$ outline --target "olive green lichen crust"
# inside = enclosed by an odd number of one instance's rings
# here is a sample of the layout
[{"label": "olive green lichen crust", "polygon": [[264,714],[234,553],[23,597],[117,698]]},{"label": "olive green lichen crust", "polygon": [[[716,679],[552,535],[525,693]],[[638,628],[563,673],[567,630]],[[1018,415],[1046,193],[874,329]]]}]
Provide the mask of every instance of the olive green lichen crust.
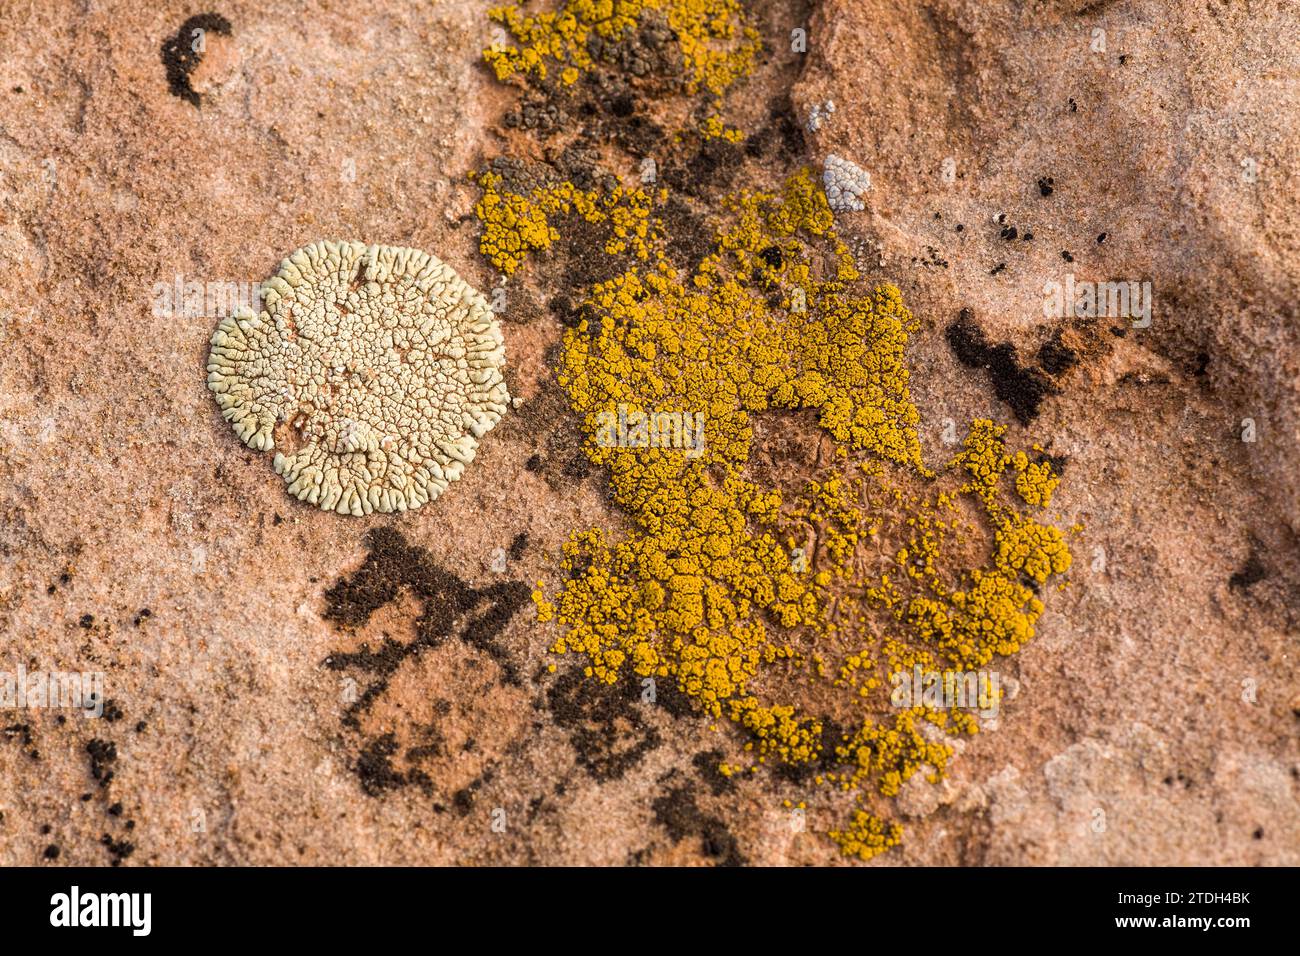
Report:
[{"label": "olive green lichen crust", "polygon": [[502,418],[510,398],[503,378],[504,344],[500,328],[486,300],[441,260],[419,250],[342,241],[321,241],[292,252],[262,289],[262,312],[243,309],[223,319],[211,338],[207,384],[237,435],[254,450],[276,450],[273,464],[294,496],[323,509],[353,515],[407,510],[435,499],[474,459],[479,439]]}]

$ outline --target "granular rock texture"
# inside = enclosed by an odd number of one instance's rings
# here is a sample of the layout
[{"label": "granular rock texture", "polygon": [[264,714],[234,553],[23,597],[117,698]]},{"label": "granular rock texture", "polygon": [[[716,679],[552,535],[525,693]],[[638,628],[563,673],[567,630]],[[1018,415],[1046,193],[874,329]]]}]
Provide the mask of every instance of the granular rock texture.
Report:
[{"label": "granular rock texture", "polygon": [[504,414],[508,397],[502,374],[504,347],[499,327],[485,300],[443,262],[418,250],[326,240],[291,253],[262,290],[266,311],[240,310],[222,320],[212,338],[207,383],[238,436],[254,450],[275,450],[274,467],[299,499],[342,514],[403,511],[437,498],[474,458],[478,441]]},{"label": "granular rock texture", "polygon": [[[753,33],[718,38],[753,68],[748,77],[668,22],[669,1],[640,5],[651,18],[627,44],[601,39],[575,78],[561,63],[501,82],[482,52],[515,36],[474,4],[377,0],[362,18],[341,4],[234,1],[213,5],[9,2],[0,26],[0,668],[102,674],[107,701],[98,719],[53,706],[0,710],[0,864],[860,864],[822,834],[889,842],[809,765],[724,774],[754,761],[742,729],[702,713],[672,680],[590,680],[578,655],[554,655],[555,623],[538,621],[526,596],[590,571],[560,558],[575,528],[600,528],[619,541],[631,526],[555,377],[565,333],[594,318],[573,287],[606,281],[604,250],[662,219],[672,260],[693,273],[714,253],[720,198],[746,188],[774,192],[803,169],[814,182],[832,154],[872,174],[862,206],[835,213],[835,229],[866,281],[893,284],[917,323],[903,349],[921,459],[936,466],[958,455],[970,421],[996,421],[1046,524],[1080,526],[1066,590],[1044,589],[1032,639],[999,669],[1004,697],[978,734],[955,739],[940,783],[916,772],[888,803],[907,836],[867,864],[1300,864],[1297,479],[1298,105],[1294,74],[1300,31],[1294,4],[840,0],[745,3]],[[264,456],[236,442],[204,382],[212,332],[234,309],[188,305],[188,290],[264,282],[286,254],[327,236],[382,237],[393,245],[432,250],[497,306],[513,408],[433,507],[347,519],[279,493]],[[537,230],[527,263],[507,277],[480,251],[484,169],[499,192],[577,204],[614,184],[670,198],[641,218],[628,202],[599,208],[568,235],[579,255]],[[746,479],[788,492],[835,465],[834,443],[810,412],[772,408],[754,416]],[[1151,282],[1151,316],[1044,314],[1045,285],[1078,282]],[[797,689],[814,705],[831,697],[802,670],[766,670],[756,694]],[[860,568],[889,574],[898,557],[883,539],[853,553]],[[180,49],[187,20],[213,14],[201,57]],[[780,248],[759,248],[750,283],[790,268]]]}]

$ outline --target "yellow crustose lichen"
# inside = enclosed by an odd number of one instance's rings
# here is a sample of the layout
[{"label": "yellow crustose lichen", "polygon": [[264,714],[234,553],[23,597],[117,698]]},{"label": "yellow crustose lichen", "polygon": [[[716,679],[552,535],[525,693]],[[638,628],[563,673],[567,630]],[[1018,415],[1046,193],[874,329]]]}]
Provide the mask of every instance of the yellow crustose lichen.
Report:
[{"label": "yellow crustose lichen", "polygon": [[[855,477],[830,477],[793,503],[745,478],[753,439],[752,416],[774,409],[810,408],[843,449],[862,451],[919,475],[929,475],[922,463],[904,353],[912,318],[891,286],[864,295],[854,290],[858,270],[836,237],[824,196],[807,173],[791,178],[781,195],[745,194],[729,203],[733,223],[692,276],[681,276],[657,249],[654,228],[639,230],[622,275],[589,291],[590,319],[566,333],[559,379],[589,435],[596,435],[601,414],[621,405],[645,411],[702,412],[705,424],[703,454],[693,457],[678,449],[588,446],[592,461],[609,468],[614,499],[634,519],[634,533],[612,542],[599,529],[575,533],[564,549],[570,578],[553,597],[537,589],[539,616],[563,627],[554,651],[581,653],[590,677],[611,683],[626,673],[672,679],[710,714],[728,717],[752,733],[755,761],[825,762],[844,768],[821,776],[824,782],[889,798],[921,767],[942,774],[951,750],[925,733],[925,723],[952,734],[977,729],[969,713],[915,706],[881,722],[868,710],[827,756],[822,723],[790,703],[765,700],[748,686],[764,668],[797,656],[781,634],[802,630],[829,635],[835,628],[826,613],[832,593],[843,593],[855,550],[874,530],[852,497],[872,482],[887,491],[882,472],[866,467]],[[858,700],[915,664],[970,668],[1015,651],[1030,638],[1042,605],[1021,579],[1039,582],[1068,568],[1069,557],[1058,530],[1020,517],[1000,487],[1009,468],[1021,499],[1030,505],[1046,504],[1056,483],[1049,465],[1003,451],[1003,428],[977,421],[955,466],[964,484],[929,503],[913,505],[909,542],[896,553],[897,574],[860,582],[862,610],[879,607],[895,617],[899,634],[884,644],[881,665],[865,652],[846,655],[842,668],[874,672],[853,684]],[[593,221],[627,200],[626,195],[601,199],[561,186],[523,197],[499,195],[500,181],[484,177],[484,251],[524,249],[503,239],[507,229],[495,210],[515,204],[517,222],[545,215],[548,243],[559,236],[550,218],[572,213]],[[992,562],[943,582],[941,545],[954,531],[939,515],[954,511],[960,494],[980,501],[997,534]],[[847,828],[831,834],[848,853],[865,858],[898,841],[899,830],[860,808]],[[801,568],[776,529],[794,518],[815,525],[823,543],[821,567]],[[829,276],[818,275],[807,242],[827,242],[834,255]],[[642,195],[637,222],[651,219]]]},{"label": "yellow crustose lichen", "polygon": [[[775,193],[745,192],[725,202],[713,251],[689,274],[665,257],[666,232],[655,212],[667,194],[636,189],[582,191],[564,181],[514,192],[495,172],[480,176],[481,252],[507,275],[560,240],[573,218],[601,226],[617,277],[581,291],[584,320],[565,332],[558,378],[588,438],[587,455],[608,470],[614,502],[630,517],[631,531],[615,538],[598,529],[575,530],[564,547],[564,581],[554,588],[540,581],[533,595],[540,619],[559,628],[553,651],[581,655],[588,678],[612,683],[627,675],[672,680],[707,713],[745,728],[747,761],[718,768],[728,776],[772,762],[812,766],[814,783],[853,795],[847,822],[828,833],[846,855],[866,860],[899,842],[902,828],[881,817],[881,806],[918,772],[938,780],[954,752],[945,740],[979,731],[977,716],[959,707],[887,706],[891,680],[914,670],[974,670],[1030,641],[1043,606],[1034,589],[1069,568],[1070,554],[1059,530],[1028,517],[1026,509],[1047,507],[1058,482],[1049,461],[1004,448],[1005,429],[982,419],[973,423],[960,454],[937,471],[923,463],[905,353],[913,319],[893,286],[864,289],[821,186],[805,170]],[[524,17],[513,8],[493,14],[521,41],[517,49],[487,53],[499,76],[544,72],[550,59],[574,71],[590,68],[585,37],[622,38],[646,9],[706,28],[678,30],[697,87],[719,94],[749,63],[714,59],[695,40],[725,35],[738,10],[731,0],[565,3],[558,13]],[[755,416],[808,409],[838,450],[833,464],[800,491],[784,495],[753,478]],[[636,414],[701,416],[704,440],[700,448],[623,446],[603,440],[603,423],[619,408]],[[810,711],[799,685],[828,686],[835,702]],[[709,118],[706,134],[729,135],[719,119]]]},{"label": "yellow crustose lichen", "polygon": [[484,193],[474,209],[483,227],[479,245],[481,253],[507,276],[512,275],[530,253],[547,249],[560,236],[551,221],[574,213],[589,223],[605,225],[609,236],[603,251],[613,256],[628,251],[643,261],[650,256],[650,226],[649,215],[652,199],[644,190],[620,187],[609,193],[580,190],[567,182],[535,187],[526,196],[506,190],[500,174],[487,172],[476,178]]},{"label": "yellow crustose lichen", "polygon": [[588,49],[592,36],[611,43],[627,40],[640,24],[644,14],[653,12],[663,17],[676,40],[685,77],[685,90],[689,95],[704,90],[717,98],[740,77],[750,72],[760,44],[757,31],[743,23],[740,0],[566,0],[555,11],[526,15],[515,5],[496,7],[489,11],[490,18],[505,27],[515,40],[513,46],[498,42],[482,54],[500,81],[522,74],[545,80],[555,68],[563,85],[570,85],[595,65]]}]

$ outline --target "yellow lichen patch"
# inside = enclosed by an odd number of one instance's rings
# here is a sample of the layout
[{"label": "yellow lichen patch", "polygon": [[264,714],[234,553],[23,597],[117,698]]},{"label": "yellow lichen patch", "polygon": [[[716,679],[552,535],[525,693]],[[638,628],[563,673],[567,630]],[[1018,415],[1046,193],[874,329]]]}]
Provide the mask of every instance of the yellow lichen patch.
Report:
[{"label": "yellow lichen patch", "polygon": [[[546,244],[558,241],[566,214],[608,224],[616,241],[604,246],[622,271],[585,291],[581,323],[565,332],[557,376],[588,439],[586,454],[608,470],[613,501],[630,517],[631,531],[615,540],[598,529],[576,531],[564,547],[565,579],[553,594],[538,585],[538,616],[559,626],[553,651],[582,655],[588,677],[611,683],[628,674],[671,680],[709,715],[727,718],[745,731],[753,764],[817,764],[817,782],[872,800],[890,799],[918,772],[937,780],[954,753],[944,739],[979,729],[971,709],[942,700],[891,701],[890,690],[903,673],[981,668],[1025,645],[1043,608],[1032,587],[1069,568],[1069,553],[1058,530],[1021,514],[1018,505],[1045,506],[1058,482],[1049,467],[1006,452],[1003,428],[985,420],[973,423],[962,453],[935,472],[922,462],[905,350],[913,320],[895,287],[865,288],[835,225],[822,188],[805,172],[791,177],[779,192],[743,192],[724,202],[714,250],[689,274],[665,258],[666,238],[654,212],[663,195],[579,193],[566,184],[535,190],[515,208],[515,222],[545,222]],[[785,495],[753,477],[756,418],[808,409],[838,450],[830,470]],[[845,853],[865,860],[898,842],[902,830],[860,806],[845,828],[829,831]],[[529,245],[506,237],[500,182],[484,178],[484,253],[491,258]],[[780,683],[776,675],[795,675],[839,693],[835,725]],[[645,422],[689,422],[678,443],[647,439]],[[1000,698],[986,679],[977,702],[989,707]],[[868,554],[881,554],[889,570],[874,570]],[[808,535],[817,542],[811,556],[798,542]],[[983,538],[971,528],[971,513],[980,515]]]},{"label": "yellow lichen patch", "polygon": [[552,221],[574,214],[589,223],[605,225],[609,232],[604,251],[612,255],[629,252],[641,260],[649,258],[652,239],[649,218],[651,198],[644,190],[619,188],[610,193],[580,190],[568,182],[535,187],[525,195],[505,189],[501,175],[487,171],[476,179],[484,192],[474,210],[483,227],[479,251],[507,276],[513,274],[531,252],[548,249],[560,237]]},{"label": "yellow lichen patch", "polygon": [[1014,456],[1012,462],[1017,473],[1016,490],[1027,504],[1046,507],[1050,505],[1051,495],[1059,484],[1059,478],[1055,477],[1048,462],[1032,463],[1025,452],[1021,451]]},{"label": "yellow lichen patch", "polygon": [[565,0],[553,12],[523,13],[516,4],[490,9],[489,18],[505,27],[515,43],[496,43],[482,54],[500,81],[522,74],[545,80],[552,69],[559,69],[562,84],[571,85],[595,65],[591,52],[593,39],[612,45],[628,40],[648,13],[656,14],[666,23],[678,47],[687,94],[705,91],[718,98],[739,78],[751,72],[760,44],[758,32],[746,23],[739,0]]},{"label": "yellow lichen patch", "polygon": [[898,824],[886,824],[879,818],[864,810],[856,810],[847,828],[842,831],[832,830],[828,834],[841,848],[845,855],[854,856],[865,861],[901,842],[902,830]]}]

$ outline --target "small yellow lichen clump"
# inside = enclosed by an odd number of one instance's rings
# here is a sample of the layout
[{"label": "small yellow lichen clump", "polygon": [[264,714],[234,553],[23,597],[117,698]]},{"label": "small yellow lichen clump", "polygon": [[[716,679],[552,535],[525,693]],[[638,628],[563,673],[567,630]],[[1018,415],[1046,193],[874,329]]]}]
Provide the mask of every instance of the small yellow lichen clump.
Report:
[{"label": "small yellow lichen clump", "polygon": [[438,497],[475,457],[478,440],[502,418],[509,399],[502,374],[504,346],[500,328],[485,299],[443,262],[419,250],[327,240],[291,253],[263,288],[264,310],[258,314],[246,309],[223,319],[212,337],[207,383],[234,432],[253,449],[277,449],[273,465],[296,497],[327,510],[356,515],[412,509]]},{"label": "small yellow lichen clump", "polygon": [[687,94],[705,90],[717,98],[740,77],[750,72],[760,45],[757,30],[743,23],[740,0],[565,0],[556,11],[526,15],[515,5],[494,8],[488,12],[491,19],[503,25],[515,39],[516,46],[496,43],[482,54],[500,81],[521,74],[546,79],[552,66],[558,67],[562,83],[569,86],[595,65],[588,47],[592,37],[614,44],[629,38],[649,11],[663,16],[679,47]]}]

